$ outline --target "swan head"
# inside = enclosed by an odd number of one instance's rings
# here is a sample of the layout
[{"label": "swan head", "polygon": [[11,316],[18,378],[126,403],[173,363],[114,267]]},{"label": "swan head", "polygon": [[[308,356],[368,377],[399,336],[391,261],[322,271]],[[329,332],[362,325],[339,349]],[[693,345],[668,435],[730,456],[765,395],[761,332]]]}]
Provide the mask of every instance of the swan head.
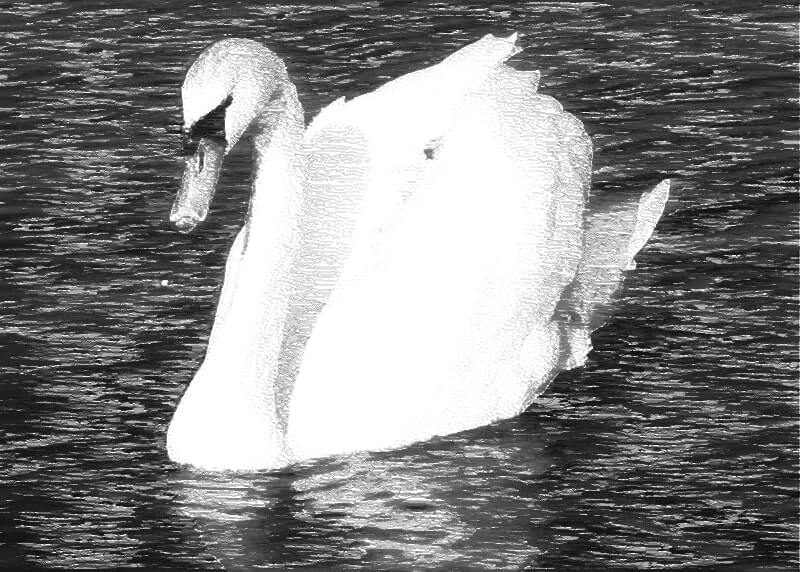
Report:
[{"label": "swan head", "polygon": [[184,171],[181,187],[171,210],[170,219],[181,232],[189,232],[206,217],[215,189],[224,157],[242,138],[255,119],[267,108],[274,93],[288,81],[285,66],[277,56],[258,42],[244,39],[225,39],[210,45],[201,53],[188,70],[182,87]]}]

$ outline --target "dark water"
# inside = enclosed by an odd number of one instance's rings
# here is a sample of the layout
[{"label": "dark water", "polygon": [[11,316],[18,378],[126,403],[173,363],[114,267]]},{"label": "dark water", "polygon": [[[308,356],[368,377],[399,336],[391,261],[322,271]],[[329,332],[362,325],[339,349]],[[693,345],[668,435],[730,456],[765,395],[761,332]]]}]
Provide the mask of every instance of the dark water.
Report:
[{"label": "dark water", "polygon": [[[798,119],[797,6],[736,1],[679,3],[664,7],[569,2],[462,5],[387,2],[328,7],[245,2],[188,7],[141,1],[11,3],[0,9],[0,177],[2,327],[0,331],[0,566],[244,568],[274,566],[587,570],[642,568],[733,570],[795,570],[798,564],[797,257]],[[276,474],[207,475],[172,466],[165,456],[165,428],[183,390],[202,358],[221,283],[224,256],[244,213],[249,168],[245,151],[228,164],[209,220],[194,236],[180,236],[164,224],[179,179],[179,88],[186,65],[205,44],[225,36],[261,39],[285,58],[309,115],[339,95],[356,96],[395,76],[430,63],[488,32],[506,33],[520,30],[529,49],[515,58],[518,67],[542,69],[542,91],[555,96],[584,121],[596,144],[595,192],[638,192],[671,175],[675,191],[666,215],[629,278],[613,319],[593,337],[595,348],[585,369],[562,375],[525,416],[400,451],[304,464]]]}]

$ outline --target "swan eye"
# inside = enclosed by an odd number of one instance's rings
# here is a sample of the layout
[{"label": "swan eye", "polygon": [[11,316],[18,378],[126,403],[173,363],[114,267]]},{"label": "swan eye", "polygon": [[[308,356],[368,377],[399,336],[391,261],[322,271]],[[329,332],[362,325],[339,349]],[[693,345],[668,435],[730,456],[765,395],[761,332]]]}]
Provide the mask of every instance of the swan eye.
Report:
[{"label": "swan eye", "polygon": [[198,162],[198,169],[201,173],[202,172],[204,168],[204,156],[205,154],[202,148],[199,148],[197,152]]},{"label": "swan eye", "polygon": [[[207,139],[214,140],[225,146],[227,142],[225,136],[225,115],[227,107],[232,103],[232,96],[228,96],[224,101],[196,122],[188,129],[183,132],[183,152],[184,156],[191,156],[196,153],[202,139]],[[200,164],[199,168],[202,172],[204,163],[199,158]]]}]

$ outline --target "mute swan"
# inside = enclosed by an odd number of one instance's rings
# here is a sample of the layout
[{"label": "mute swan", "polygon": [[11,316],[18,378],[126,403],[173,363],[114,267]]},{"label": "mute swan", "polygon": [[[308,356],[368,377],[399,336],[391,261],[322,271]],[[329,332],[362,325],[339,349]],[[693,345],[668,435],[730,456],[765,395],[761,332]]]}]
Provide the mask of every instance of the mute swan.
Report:
[{"label": "mute swan", "polygon": [[552,98],[537,93],[539,73],[516,71],[503,63],[518,51],[515,33],[506,39],[489,35],[457,51],[438,64],[401,77],[346,103],[342,97],[328,106],[304,129],[302,109],[282,61],[257,41],[224,39],[205,49],[187,72],[182,91],[186,160],[184,177],[169,219],[186,232],[206,217],[224,155],[246,135],[254,138],[254,178],[247,219],[228,255],[224,283],[205,359],[180,402],[167,432],[169,458],[203,468],[243,470],[276,468],[298,460],[354,451],[388,449],[486,424],[521,413],[559,372],[583,364],[597,315],[652,232],[667,200],[669,181],[644,194],[636,207],[586,216],[593,147],[582,125]]}]

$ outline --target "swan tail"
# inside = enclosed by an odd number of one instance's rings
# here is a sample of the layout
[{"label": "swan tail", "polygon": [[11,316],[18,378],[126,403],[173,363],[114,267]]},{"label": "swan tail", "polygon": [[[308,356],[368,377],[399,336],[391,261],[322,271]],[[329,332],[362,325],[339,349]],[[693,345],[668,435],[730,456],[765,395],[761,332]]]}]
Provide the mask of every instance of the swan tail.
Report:
[{"label": "swan tail", "polygon": [[651,190],[644,193],[639,200],[636,219],[636,225],[628,247],[628,253],[629,261],[626,270],[631,270],[635,269],[634,257],[648,241],[663,213],[669,197],[670,179],[665,179]]},{"label": "swan tail", "polygon": [[634,203],[601,204],[598,208],[591,208],[586,217],[583,255],[574,280],[564,291],[553,318],[560,324],[562,336],[560,361],[562,368],[566,370],[582,366],[592,348],[590,337],[591,333],[602,326],[607,320],[612,303],[624,280],[624,272],[635,269],[635,257],[652,235],[669,199],[670,181],[666,179],[644,194]]}]

